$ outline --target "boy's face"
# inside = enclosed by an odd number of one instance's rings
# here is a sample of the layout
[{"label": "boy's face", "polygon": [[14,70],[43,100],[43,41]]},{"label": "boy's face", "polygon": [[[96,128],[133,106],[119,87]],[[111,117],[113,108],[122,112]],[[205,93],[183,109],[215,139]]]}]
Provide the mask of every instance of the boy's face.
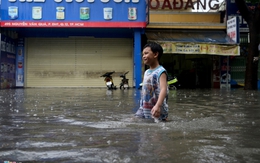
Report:
[{"label": "boy's face", "polygon": [[158,53],[153,53],[153,50],[152,52],[150,47],[145,47],[147,48],[143,49],[143,55],[142,57],[144,64],[149,65],[149,66],[155,64],[153,63],[157,62]]}]

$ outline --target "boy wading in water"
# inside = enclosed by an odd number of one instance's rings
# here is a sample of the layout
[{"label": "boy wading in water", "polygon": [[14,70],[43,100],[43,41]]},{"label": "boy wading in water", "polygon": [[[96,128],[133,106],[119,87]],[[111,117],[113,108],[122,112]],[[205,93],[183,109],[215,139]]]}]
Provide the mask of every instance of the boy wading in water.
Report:
[{"label": "boy wading in water", "polygon": [[144,64],[148,65],[149,67],[150,68],[145,71],[143,80],[142,93],[140,102],[140,106],[136,113],[135,112],[135,116],[146,118],[154,118],[156,122],[157,120],[162,121],[166,121],[168,116],[168,110],[167,99],[168,93],[167,74],[166,70],[159,63],[159,61],[163,53],[163,49],[162,48],[159,44],[155,43],[152,42],[145,45],[143,49],[142,56],[142,57]]}]

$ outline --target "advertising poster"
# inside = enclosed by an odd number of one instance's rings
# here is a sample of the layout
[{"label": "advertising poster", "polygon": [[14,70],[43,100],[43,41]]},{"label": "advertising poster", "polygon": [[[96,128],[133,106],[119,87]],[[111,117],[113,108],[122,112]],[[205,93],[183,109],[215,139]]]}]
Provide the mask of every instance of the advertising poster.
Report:
[{"label": "advertising poster", "polygon": [[214,55],[233,56],[239,56],[240,54],[240,50],[239,46],[235,45],[220,45],[216,44],[198,43],[188,43],[170,42],[159,43],[163,47],[164,53],[168,53],[185,54],[207,54]]},{"label": "advertising poster", "polygon": [[1,34],[1,89],[10,88],[15,87],[15,62],[16,58],[15,53],[15,41],[12,39]]},{"label": "advertising poster", "polygon": [[213,88],[220,88],[220,56],[214,56],[212,57],[213,61],[213,67],[212,71],[213,79]]},{"label": "advertising poster", "polygon": [[229,62],[229,57],[227,56],[221,56],[220,60],[221,62],[220,81],[220,87],[221,89],[225,88],[230,89],[231,87],[231,83],[230,85],[231,79],[230,69]]},{"label": "advertising poster", "polygon": [[141,28],[146,27],[147,23],[148,5],[148,1],[142,0],[133,0],[129,1],[119,0],[85,0],[87,1],[79,0],[26,0],[6,0],[2,2],[2,19],[1,26],[4,27],[64,27],[68,28],[83,27],[130,27]]},{"label": "advertising poster", "polygon": [[17,44],[16,63],[16,87],[23,87],[24,85],[24,40],[23,38],[19,38]]}]

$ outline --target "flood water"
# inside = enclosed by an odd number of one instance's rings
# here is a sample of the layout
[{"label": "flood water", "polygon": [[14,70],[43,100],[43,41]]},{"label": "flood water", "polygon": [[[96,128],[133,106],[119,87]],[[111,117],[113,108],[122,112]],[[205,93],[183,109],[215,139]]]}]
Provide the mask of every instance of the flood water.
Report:
[{"label": "flood water", "polygon": [[6,161],[27,162],[88,163],[181,163],[217,163],[221,162],[240,163],[260,163],[260,91],[247,91],[238,89],[232,90],[172,90],[169,95],[169,115],[168,122],[155,123],[151,120],[135,119],[133,115],[138,108],[140,97],[140,91],[135,89],[109,91],[104,88],[30,88],[26,89],[20,89],[0,90],[0,163]]}]

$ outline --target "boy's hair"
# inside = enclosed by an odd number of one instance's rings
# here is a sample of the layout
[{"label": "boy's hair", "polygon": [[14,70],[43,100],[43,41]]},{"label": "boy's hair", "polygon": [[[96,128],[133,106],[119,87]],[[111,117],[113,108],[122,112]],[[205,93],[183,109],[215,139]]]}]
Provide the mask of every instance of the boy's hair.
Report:
[{"label": "boy's hair", "polygon": [[146,44],[143,48],[144,50],[146,47],[150,47],[152,52],[155,53],[159,52],[158,53],[158,61],[159,61],[163,53],[163,49],[162,49],[161,45],[158,44],[154,42],[150,42]]}]

